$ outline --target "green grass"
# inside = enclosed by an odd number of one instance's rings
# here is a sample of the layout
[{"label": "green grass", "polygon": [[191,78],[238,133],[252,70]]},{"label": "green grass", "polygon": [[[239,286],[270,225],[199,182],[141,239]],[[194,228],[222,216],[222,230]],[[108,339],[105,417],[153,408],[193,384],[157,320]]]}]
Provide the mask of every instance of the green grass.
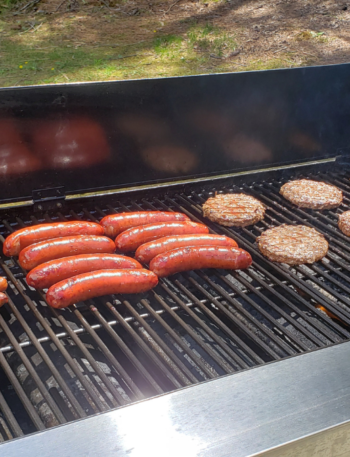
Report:
[{"label": "green grass", "polygon": [[153,44],[154,49],[157,54],[164,54],[168,55],[170,51],[179,50],[181,46],[182,41],[182,37],[181,36],[173,35],[165,35],[163,36],[155,37]]},{"label": "green grass", "polygon": [[244,69],[245,71],[268,70],[283,68],[289,67],[291,64],[287,61],[279,58],[275,58],[267,61],[258,60],[250,63]]},{"label": "green grass", "polygon": [[233,37],[209,23],[204,25],[199,25],[193,20],[189,25],[187,32],[183,37],[176,35],[160,35],[154,38],[153,43],[153,48],[164,64],[165,60],[174,61],[178,61],[179,66],[190,62],[195,67],[202,64],[207,61],[211,54],[220,58],[234,50],[238,46]]},{"label": "green grass", "polygon": [[0,5],[2,6],[0,7],[5,7],[12,8],[19,4],[20,2],[20,0],[2,0]]},{"label": "green grass", "polygon": [[0,14],[8,12],[10,10],[15,7],[20,5],[22,2],[22,0],[0,0]]},{"label": "green grass", "polygon": [[208,23],[203,27],[196,25],[192,26],[188,32],[187,31],[188,42],[192,49],[198,52],[206,52],[209,54],[213,54],[217,57],[222,57],[225,53],[229,53],[236,49],[237,44],[233,36],[227,34],[227,33]]},{"label": "green grass", "polygon": [[328,41],[328,39],[324,32],[317,32],[306,30],[307,31],[302,31],[298,33],[297,32],[296,39],[297,41],[301,41],[316,40],[323,43]]},{"label": "green grass", "polygon": [[0,52],[2,56],[0,71],[0,82],[2,86],[63,82],[67,82],[71,80],[88,80],[121,76],[118,61],[112,61],[114,50],[108,49],[81,48],[75,49],[73,47],[61,46],[57,46],[53,43],[45,43],[45,50],[40,50],[8,40],[3,40],[0,44]]},{"label": "green grass", "polygon": [[[76,38],[75,32],[76,22],[75,16],[61,16],[61,23],[39,15],[35,17],[34,30],[26,15],[12,17],[9,15],[0,17],[0,30],[2,37],[0,41],[0,87],[19,85],[62,83],[81,81],[96,81],[169,76],[180,76],[194,74],[224,72],[242,70],[255,70],[286,67],[293,65],[292,58],[286,55],[284,60],[279,58],[262,61],[248,61],[244,66],[229,55],[238,47],[235,35],[210,23],[203,24],[192,18],[181,21],[180,33],[163,34],[157,30],[157,25],[144,23],[140,26],[151,31],[147,38],[136,42],[132,31],[120,26],[120,20],[106,15],[106,20],[111,21],[118,32],[112,37],[110,46],[100,38],[95,44],[90,38],[90,44],[82,44],[84,37]],[[15,0],[0,0],[9,2]],[[135,44],[121,44],[130,42]]]}]

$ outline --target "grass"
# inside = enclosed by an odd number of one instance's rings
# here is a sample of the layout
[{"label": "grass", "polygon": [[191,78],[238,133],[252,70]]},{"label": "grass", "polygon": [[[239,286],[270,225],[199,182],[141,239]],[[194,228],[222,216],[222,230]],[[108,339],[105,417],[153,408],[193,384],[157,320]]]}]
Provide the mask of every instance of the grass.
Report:
[{"label": "grass", "polygon": [[7,12],[21,3],[21,0],[0,0],[1,1],[0,6],[0,15]]},{"label": "grass", "polygon": [[214,26],[208,23],[203,27],[195,25],[187,32],[188,42],[190,46],[194,50],[205,52],[213,54],[217,57],[222,57],[225,52],[231,52],[236,49],[237,45],[233,37],[229,35],[225,32]]},{"label": "grass", "polygon": [[[23,85],[62,83],[78,81],[96,81],[171,76],[244,70],[255,70],[287,67],[293,64],[289,56],[246,62],[246,65],[236,64],[235,59],[231,59],[231,53],[237,49],[238,43],[234,34],[209,22],[201,23],[192,18],[179,21],[178,33],[162,33],[158,28],[162,29],[162,23],[156,20],[140,22],[139,28],[129,29],[128,25],[123,27],[119,19],[108,13],[104,13],[101,17],[110,24],[113,35],[109,35],[106,31],[97,35],[97,40],[93,39],[95,31],[89,27],[85,16],[69,15],[60,15],[57,19],[38,14],[32,17],[27,15],[13,16],[0,15],[0,30],[2,37],[0,44],[0,87]],[[87,40],[85,35],[75,33],[81,24],[90,35]],[[0,0],[8,4],[14,3],[16,0]],[[141,30],[143,35],[135,35],[134,30]],[[136,19],[130,19],[130,24]]]},{"label": "grass", "polygon": [[[113,48],[58,46],[53,42],[45,42],[45,47],[35,49],[28,45],[19,44],[10,40],[3,40],[0,45],[0,51],[2,64],[0,68],[0,86],[28,85],[39,84],[64,83],[76,81],[88,81],[143,78],[147,77],[180,76],[190,74],[210,73],[232,71],[234,64],[222,57],[236,48],[237,45],[232,37],[227,37],[227,33],[205,26],[188,32],[187,36],[168,35],[156,37],[146,45],[120,46],[117,51]],[[253,70],[278,68],[290,66],[288,62],[277,58],[270,61],[255,61],[242,69],[246,70]]]},{"label": "grass", "polygon": [[[182,36],[173,34],[169,35],[156,36],[153,41],[153,49],[157,57],[157,63],[152,65],[158,67],[160,76],[171,75],[175,75],[196,74],[206,72],[211,73],[217,71],[216,66],[210,62],[213,58],[220,59],[230,54],[237,47],[237,43],[232,36],[209,23],[201,25],[194,21],[187,22],[188,28],[186,33]],[[220,63],[220,71],[228,71],[229,65]]]},{"label": "grass", "polygon": [[167,35],[163,36],[160,36],[155,38],[153,44],[154,51],[158,54],[162,54],[168,56],[171,52],[172,51],[179,50],[181,47],[182,42],[182,38],[181,36],[173,35]]},{"label": "grass", "polygon": [[274,58],[276,59],[271,59],[267,61],[259,60],[252,62],[245,67],[244,70],[246,71],[269,70],[281,68],[285,68],[290,67],[292,62],[287,60],[288,59]]},{"label": "grass", "polygon": [[89,80],[89,73],[93,72],[104,67],[105,63],[109,57],[109,52],[104,52],[103,58],[100,51],[91,49],[77,49],[65,47],[57,47],[52,43],[46,43],[46,50],[35,49],[15,43],[9,40],[3,40],[0,45],[0,49],[3,56],[0,71],[0,83],[4,86],[9,85],[43,84],[68,81],[74,76]]},{"label": "grass", "polygon": [[149,43],[150,47],[154,46],[154,52],[146,52],[142,46],[127,46],[118,48],[118,52],[112,48],[78,47],[56,46],[54,42],[45,42],[45,49],[33,49],[29,46],[20,45],[9,40],[3,40],[0,45],[0,52],[2,56],[2,64],[0,68],[0,86],[26,85],[39,84],[62,83],[77,81],[86,81],[124,79],[186,74],[191,71],[188,66],[177,52],[176,48],[181,45],[181,39],[172,39],[162,37],[155,39],[153,43]]},{"label": "grass", "polygon": [[326,37],[324,32],[320,32],[310,31],[306,30],[308,31],[303,31],[299,32],[296,36],[296,40],[299,41],[318,40],[316,41],[323,42],[327,42],[328,38]]}]

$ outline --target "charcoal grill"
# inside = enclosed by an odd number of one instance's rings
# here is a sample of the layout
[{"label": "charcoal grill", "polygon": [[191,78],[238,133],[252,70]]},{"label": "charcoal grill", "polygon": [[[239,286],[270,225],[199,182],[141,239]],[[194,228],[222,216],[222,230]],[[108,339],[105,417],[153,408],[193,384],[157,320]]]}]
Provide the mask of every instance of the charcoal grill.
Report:
[{"label": "charcoal grill", "polygon": [[[77,118],[90,118],[102,127],[110,148],[109,158],[92,166],[48,166],[46,160],[39,171],[4,176],[0,185],[0,242],[16,229],[43,222],[74,220],[98,221],[105,215],[123,211],[152,210],[182,211],[195,221],[206,223],[212,233],[229,235],[253,255],[253,266],[246,271],[203,270],[188,272],[161,279],[159,285],[149,293],[131,296],[107,296],[77,304],[65,310],[55,310],[47,306],[44,293],[30,288],[16,259],[0,256],[0,273],[9,279],[9,304],[0,310],[0,438],[4,455],[85,455],[89,454],[179,456],[318,455],[320,445],[327,455],[342,455],[347,444],[349,388],[350,308],[350,242],[337,228],[337,215],[350,208],[350,175],[348,153],[350,134],[350,65],[152,80],[4,89],[0,92],[1,118],[14,119],[22,142],[35,154],[34,132],[38,125],[45,131],[48,120],[61,127]],[[325,259],[312,265],[294,267],[270,262],[259,253],[255,240],[265,229],[282,223],[307,225],[323,232],[331,246]],[[208,197],[227,192],[243,192],[258,198],[267,208],[265,220],[245,228],[222,227],[203,218],[201,207]],[[288,180],[303,177],[326,182],[341,188],[345,199],[339,209],[320,211],[297,208],[279,195],[279,187]],[[148,152],[156,149],[156,161],[150,162]],[[193,156],[188,167],[186,153]],[[55,153],[47,146],[47,157]]]}]

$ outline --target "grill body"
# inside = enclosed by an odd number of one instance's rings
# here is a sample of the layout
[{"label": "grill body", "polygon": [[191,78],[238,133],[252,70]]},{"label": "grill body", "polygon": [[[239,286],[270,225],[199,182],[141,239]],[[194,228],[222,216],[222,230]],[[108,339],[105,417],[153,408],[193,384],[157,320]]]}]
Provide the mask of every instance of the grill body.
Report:
[{"label": "grill body", "polygon": [[[91,116],[103,126],[110,150],[108,160],[95,166],[67,167],[43,160],[43,171],[3,177],[3,196],[0,218],[0,242],[15,229],[43,222],[75,220],[99,221],[104,215],[125,211],[150,210],[179,211],[209,226],[211,233],[229,235],[253,256],[253,266],[245,271],[203,270],[183,273],[164,279],[149,293],[132,296],[107,296],[77,304],[65,310],[55,310],[47,306],[44,294],[27,286],[24,273],[15,259],[0,258],[1,273],[9,279],[9,305],[0,310],[0,439],[4,441],[65,424],[73,438],[77,426],[88,431],[96,414],[126,406],[112,413],[121,422],[149,405],[161,405],[162,399],[150,400],[139,405],[128,405],[167,393],[164,402],[180,399],[174,411],[181,411],[181,421],[186,423],[186,412],[194,400],[189,416],[199,413],[204,394],[210,420],[217,401],[212,389],[246,389],[277,377],[276,389],[286,389],[283,378],[314,364],[315,374],[325,360],[337,371],[336,359],[343,360],[350,336],[350,242],[337,228],[337,216],[349,208],[350,186],[346,145],[349,134],[350,106],[347,102],[350,65],[328,67],[163,80],[2,90],[3,116],[15,120],[24,143],[32,150],[37,141],[32,133],[37,127],[48,128],[44,118],[47,109],[48,121],[63,130],[73,122]],[[309,266],[291,267],[270,262],[258,252],[255,240],[266,229],[283,223],[308,225],[324,233],[330,244],[329,254],[321,261]],[[201,208],[206,199],[216,193],[243,192],[258,198],[267,206],[265,220],[245,228],[222,227],[203,218]],[[325,211],[307,210],[295,207],[279,195],[279,188],[286,181],[301,177],[324,181],[335,185],[343,191],[344,201],[340,209]],[[241,444],[232,455],[245,455],[287,441],[288,434],[281,434],[274,440],[264,441],[254,449]],[[223,423],[234,406],[229,402],[210,425],[213,429]],[[169,151],[180,159],[160,171],[157,164],[171,161]],[[265,402],[276,400],[271,389],[261,394]],[[262,407],[256,426],[270,418]],[[295,394],[310,395],[296,380]],[[290,439],[301,437],[301,427],[291,432]],[[211,443],[196,447],[206,456]],[[149,162],[154,150],[159,151],[156,162]],[[340,415],[335,415],[327,427],[338,423]],[[314,433],[321,424],[314,423],[308,433]],[[179,162],[192,163],[192,168],[180,167]],[[333,406],[339,397],[332,396]]]}]

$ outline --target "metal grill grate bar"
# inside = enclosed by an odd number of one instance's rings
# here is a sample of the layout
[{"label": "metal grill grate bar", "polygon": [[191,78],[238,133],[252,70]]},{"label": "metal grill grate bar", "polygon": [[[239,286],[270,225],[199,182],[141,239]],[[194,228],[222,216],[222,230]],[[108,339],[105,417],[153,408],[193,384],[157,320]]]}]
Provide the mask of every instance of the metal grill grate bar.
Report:
[{"label": "metal grill grate bar", "polygon": [[6,420],[10,426],[13,433],[15,437],[19,437],[24,435],[24,434],[22,430],[14,416],[5,399],[1,392],[0,393],[0,409],[6,419]]}]

